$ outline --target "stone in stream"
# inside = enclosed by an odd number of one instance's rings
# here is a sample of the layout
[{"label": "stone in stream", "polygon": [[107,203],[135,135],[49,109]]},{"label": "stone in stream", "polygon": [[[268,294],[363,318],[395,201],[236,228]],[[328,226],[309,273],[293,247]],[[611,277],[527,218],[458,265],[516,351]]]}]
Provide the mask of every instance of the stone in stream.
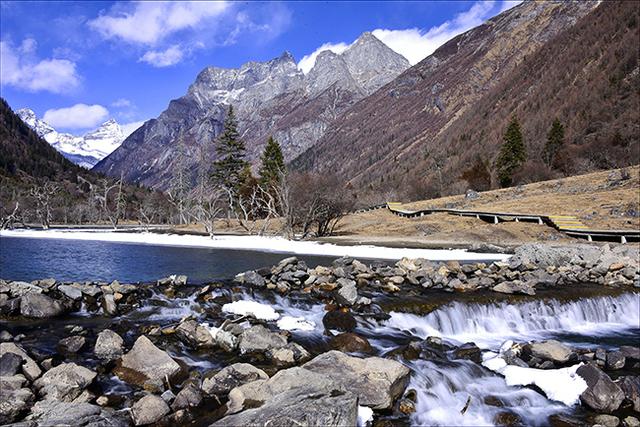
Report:
[{"label": "stone in stream", "polygon": [[198,407],[202,402],[203,398],[198,387],[191,383],[189,383],[178,393],[175,399],[171,405],[171,409],[174,411],[177,411],[181,409],[185,409]]},{"label": "stone in stream", "polygon": [[227,414],[234,414],[245,409],[239,414],[225,417],[213,425],[251,425],[259,423],[261,425],[319,425],[356,425],[358,397],[348,388],[325,375],[315,373],[300,367],[296,367],[279,371],[271,378],[254,381],[235,388],[230,392],[227,407]]},{"label": "stone in stream", "polygon": [[19,281],[15,281],[8,284],[8,290],[11,297],[15,298],[16,297],[21,297],[31,293],[41,294],[44,290],[38,286],[34,285],[30,283]]},{"label": "stone in stream", "polygon": [[350,356],[338,351],[333,350],[316,357],[302,366],[306,369],[325,376],[337,384],[342,385],[359,396],[359,404],[380,410],[390,409],[398,397],[402,395],[408,383],[410,372],[409,368],[396,361],[377,357],[359,358]]},{"label": "stone in stream", "polygon": [[31,390],[25,387],[27,381],[25,377],[21,375],[8,375],[2,374],[0,377],[0,424],[5,425],[14,421],[26,410],[32,406],[35,397]]},{"label": "stone in stream", "polygon": [[211,395],[225,396],[234,388],[244,384],[259,380],[265,380],[269,378],[266,373],[250,364],[244,363],[236,363],[224,368],[214,375],[206,378],[203,382],[201,387],[204,393]]},{"label": "stone in stream", "polygon": [[626,377],[619,378],[616,382],[620,387],[624,393],[625,399],[631,403],[634,411],[640,413],[640,376],[624,376]]},{"label": "stone in stream", "polygon": [[582,403],[596,411],[610,413],[618,409],[625,397],[624,393],[619,386],[614,383],[607,375],[595,366],[587,364],[579,367],[576,372],[579,376],[583,378],[587,384],[587,388],[580,396]]},{"label": "stone in stream", "polygon": [[179,324],[175,331],[179,338],[194,348],[207,347],[212,347],[215,343],[214,338],[209,330],[194,320],[188,320]]},{"label": "stone in stream", "polygon": [[55,300],[45,295],[38,293],[29,293],[21,297],[20,304],[20,314],[25,317],[34,318],[45,318],[59,316],[64,312],[63,307]]},{"label": "stone in stream", "polygon": [[146,336],[142,335],[135,342],[131,350],[120,359],[114,373],[121,379],[132,384],[142,387],[149,387],[153,389],[162,389],[166,379],[171,380],[180,372],[180,366],[164,351],[155,346]]},{"label": "stone in stream", "polygon": [[465,359],[470,360],[476,363],[481,363],[481,352],[477,345],[471,342],[468,342],[459,347],[454,350],[454,354],[456,358],[461,359]]},{"label": "stone in stream", "polygon": [[75,301],[81,299],[82,297],[82,292],[80,288],[74,286],[66,285],[59,285],[57,289],[60,292],[67,297]]},{"label": "stone in stream", "polygon": [[562,364],[567,362],[575,355],[572,349],[558,341],[554,340],[546,340],[546,341],[530,343],[524,347],[525,352],[530,352],[531,355],[540,359]]},{"label": "stone in stream", "polygon": [[336,282],[339,286],[338,290],[335,293],[335,299],[337,303],[343,305],[347,306],[351,306],[355,304],[358,298],[358,295],[355,281],[343,278],[339,278]]},{"label": "stone in stream", "polygon": [[264,288],[266,285],[266,281],[261,275],[254,271],[246,271],[248,272],[241,273],[236,276],[234,280],[237,282],[251,286],[260,288]]},{"label": "stone in stream", "polygon": [[52,368],[46,372],[38,379],[34,383],[35,388],[38,390],[39,394],[45,396],[45,399],[57,400],[59,401],[70,402],[77,398],[93,381],[97,375],[94,371],[74,363],[65,363]]},{"label": "stone in stream", "polygon": [[499,283],[499,284],[491,288],[494,292],[498,292],[508,294],[518,294],[535,295],[535,289],[533,285],[528,282],[522,282],[517,280],[512,282],[507,281]]},{"label": "stone in stream", "polygon": [[284,347],[287,345],[287,338],[280,334],[269,331],[268,329],[261,325],[255,325],[243,331],[239,338],[238,346],[242,354],[251,353],[264,353],[268,351]]},{"label": "stone in stream", "polygon": [[623,426],[626,427],[640,427],[640,420],[638,420],[638,418],[631,416],[627,416],[627,417],[623,419]]},{"label": "stone in stream", "polygon": [[353,331],[357,327],[357,323],[355,319],[351,313],[341,310],[334,310],[326,313],[322,320],[324,326],[326,330],[336,330],[344,332],[349,332]]},{"label": "stone in stream", "polygon": [[29,425],[52,426],[128,426],[128,422],[123,419],[117,418],[117,414],[104,410],[95,405],[84,402],[62,402],[50,400],[38,401],[31,409],[31,412],[25,420]]},{"label": "stone in stream", "polygon": [[143,397],[134,404],[131,409],[131,418],[136,426],[152,424],[159,421],[170,412],[170,408],[162,398],[156,395],[150,394]]},{"label": "stone in stream", "polygon": [[621,352],[617,351],[613,351],[608,353],[607,352],[606,362],[606,366],[608,370],[615,370],[624,368],[626,361],[625,357]]},{"label": "stone in stream", "polygon": [[115,332],[106,328],[98,334],[94,348],[94,353],[99,359],[107,361],[115,360],[123,355],[123,339]]},{"label": "stone in stream", "polygon": [[620,424],[620,420],[615,416],[605,414],[601,414],[594,417],[593,421],[595,425],[599,425],[605,427],[616,427]]},{"label": "stone in stream", "polygon": [[86,341],[84,337],[76,335],[76,336],[67,337],[59,341],[57,347],[59,353],[64,355],[68,355],[77,353],[84,345]]},{"label": "stone in stream", "polygon": [[114,297],[114,295],[110,293],[106,294],[104,294],[102,302],[102,306],[104,311],[107,315],[113,316],[117,314],[117,306]]},{"label": "stone in stream", "polygon": [[0,358],[0,376],[3,377],[8,376],[12,376],[21,372],[21,368],[23,363],[22,357],[14,353],[6,352]]},{"label": "stone in stream", "polygon": [[346,332],[331,338],[328,345],[333,349],[348,353],[352,352],[365,353],[372,353],[373,349],[368,340],[353,333]]},{"label": "stone in stream", "polygon": [[7,353],[12,353],[19,356],[22,360],[22,371],[27,379],[32,382],[41,375],[42,371],[36,362],[32,358],[28,356],[24,349],[13,343],[0,343],[0,357],[4,356]]}]

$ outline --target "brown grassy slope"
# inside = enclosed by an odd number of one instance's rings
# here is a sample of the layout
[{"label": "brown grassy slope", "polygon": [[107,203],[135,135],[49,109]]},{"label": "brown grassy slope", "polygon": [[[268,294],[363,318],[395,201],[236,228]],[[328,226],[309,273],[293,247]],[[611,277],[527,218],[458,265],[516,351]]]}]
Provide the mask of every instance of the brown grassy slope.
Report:
[{"label": "brown grassy slope", "polygon": [[436,160],[443,163],[445,192],[465,191],[466,185],[459,178],[478,156],[492,163],[499,148],[506,123],[514,113],[520,116],[530,158],[538,156],[552,120],[557,116],[565,123],[570,161],[561,168],[568,174],[637,163],[640,132],[638,125],[638,28],[638,2],[604,2],[585,16],[584,2],[526,2],[521,5],[448,42],[429,57],[368,98],[358,103],[339,120],[316,145],[292,164],[300,169],[335,172],[345,180],[350,180],[356,188],[407,188],[410,181],[420,180],[427,185],[436,180],[434,165]]},{"label": "brown grassy slope", "polygon": [[[621,170],[606,171],[542,182],[506,189],[482,192],[476,200],[470,200],[461,195],[410,203],[402,206],[408,209],[445,208],[543,214],[572,215],[579,217],[584,224],[597,229],[640,229],[640,203],[639,199],[640,181],[640,166],[628,168],[630,179],[620,180]],[[547,226],[528,223],[509,223],[491,224],[472,218],[465,218],[444,214],[434,214],[419,218],[409,219],[397,217],[384,208],[374,211],[346,216],[339,229],[339,236],[327,240],[339,242],[363,242],[393,244],[403,244],[409,246],[453,246],[484,242],[505,245],[516,245],[528,241],[552,241],[570,242],[574,240]]]}]

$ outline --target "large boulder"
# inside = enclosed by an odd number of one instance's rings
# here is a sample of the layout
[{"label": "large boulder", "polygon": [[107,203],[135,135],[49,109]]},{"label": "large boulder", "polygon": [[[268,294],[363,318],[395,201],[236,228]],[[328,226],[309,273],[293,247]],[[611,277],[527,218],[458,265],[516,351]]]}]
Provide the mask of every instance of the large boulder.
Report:
[{"label": "large boulder", "polygon": [[579,366],[576,372],[579,376],[583,378],[587,384],[587,388],[580,396],[582,403],[594,410],[600,412],[610,413],[618,409],[626,396],[619,386],[614,383],[606,374],[596,367],[590,364]]},{"label": "large boulder", "polygon": [[634,411],[640,413],[640,377],[636,376],[625,376],[617,381],[617,383],[623,391],[626,399],[631,403]]},{"label": "large boulder", "polygon": [[235,387],[258,380],[269,379],[268,375],[263,371],[250,364],[244,363],[236,363],[224,368],[214,375],[204,379],[202,386],[202,391],[209,395],[214,395],[225,396]]},{"label": "large boulder", "polygon": [[375,409],[384,410],[392,408],[395,401],[404,391],[409,381],[410,369],[396,361],[377,357],[361,358],[353,357],[334,350],[320,355],[303,365],[304,369],[326,376],[336,383],[341,385],[358,395],[360,404]]},{"label": "large boulder", "polygon": [[180,372],[180,365],[174,360],[164,351],[155,346],[146,336],[142,335],[136,341],[132,349],[120,359],[119,363],[114,371],[118,377],[127,382],[143,387],[147,386],[153,388],[162,389],[165,381],[165,377],[170,380]]},{"label": "large boulder", "polygon": [[270,331],[262,325],[255,325],[243,331],[239,338],[238,345],[241,353],[265,353],[268,351],[284,347],[287,345],[287,338],[279,333],[275,333]]},{"label": "large boulder", "polygon": [[38,293],[29,293],[21,297],[20,310],[21,315],[30,318],[45,318],[59,316],[64,312],[63,307],[55,300],[45,295]]},{"label": "large boulder", "polygon": [[25,420],[29,425],[50,426],[99,426],[103,427],[112,426],[125,426],[129,424],[125,420],[117,418],[114,414],[108,412],[95,405],[84,402],[63,402],[51,400],[38,401],[31,409],[31,412]]},{"label": "large boulder", "polygon": [[526,349],[530,352],[532,356],[539,358],[543,360],[547,360],[561,364],[568,362],[574,353],[572,349],[558,341],[554,340],[546,340],[548,341],[536,342],[527,345]]},{"label": "large boulder", "polygon": [[323,318],[322,322],[326,330],[335,330],[345,332],[350,332],[354,330],[357,325],[357,321],[351,313],[340,310],[334,310],[326,313]]},{"label": "large boulder", "polygon": [[97,376],[96,372],[74,363],[65,363],[52,368],[41,377],[34,382],[34,385],[40,395],[48,399],[66,402],[71,402],[81,394],[87,386],[89,386]]},{"label": "large boulder", "polygon": [[57,347],[59,353],[66,355],[76,354],[85,344],[86,340],[83,336],[77,335],[67,337],[60,340]]},{"label": "large boulder", "polygon": [[98,334],[94,350],[95,355],[100,359],[107,361],[115,360],[123,355],[123,339],[115,332],[106,328]]},{"label": "large boulder", "polygon": [[516,294],[535,295],[535,287],[529,282],[524,282],[517,280],[511,282],[507,281],[502,282],[491,288],[495,292],[503,293],[508,294]]},{"label": "large boulder", "polygon": [[149,394],[143,397],[134,404],[131,409],[131,416],[133,421],[136,426],[152,424],[157,422],[170,412],[170,409],[166,402],[160,397],[156,395]]},{"label": "large boulder", "polygon": [[8,290],[11,297],[21,297],[30,293],[34,293],[39,294],[43,292],[43,290],[41,287],[34,285],[30,283],[18,281],[15,281],[8,284]]},{"label": "large boulder", "polygon": [[202,402],[203,398],[199,388],[195,385],[193,383],[189,383],[177,394],[172,404],[171,403],[171,408],[174,412],[182,409],[186,409],[198,407]]},{"label": "large boulder", "polygon": [[59,285],[57,289],[63,294],[67,297],[75,301],[78,300],[82,299],[82,290],[78,287],[73,286],[69,285]]},{"label": "large boulder", "polygon": [[0,375],[0,425],[8,424],[14,421],[33,404],[35,397],[31,391],[25,387],[27,381],[25,377],[21,375],[16,375],[12,376],[6,375]]},{"label": "large boulder", "polygon": [[176,329],[176,333],[179,338],[194,348],[205,347],[212,347],[215,343],[214,338],[209,330],[205,327],[201,325],[196,321],[191,319],[180,323]]},{"label": "large boulder", "polygon": [[6,342],[4,343],[0,343],[0,357],[4,356],[7,353],[12,353],[19,356],[22,360],[22,371],[27,379],[30,381],[33,381],[41,375],[42,371],[38,365],[32,358],[28,356],[24,349],[13,343]]}]

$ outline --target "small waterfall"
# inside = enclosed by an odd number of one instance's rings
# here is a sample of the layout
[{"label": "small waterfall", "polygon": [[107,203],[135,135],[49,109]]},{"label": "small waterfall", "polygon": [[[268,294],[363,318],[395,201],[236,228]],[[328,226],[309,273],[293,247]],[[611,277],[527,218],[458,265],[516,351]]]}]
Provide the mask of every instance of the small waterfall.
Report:
[{"label": "small waterfall", "polygon": [[570,302],[563,302],[555,300],[542,300],[520,304],[510,304],[506,302],[495,304],[467,304],[455,302],[423,316],[393,312],[382,330],[388,333],[388,328],[410,332],[418,337],[437,336],[459,342],[473,342],[484,348],[496,348],[507,339],[518,341],[541,339],[558,334],[568,334],[597,336],[626,331],[640,327],[640,293],[627,293],[619,296],[607,296],[588,298]]},{"label": "small waterfall", "polygon": [[196,300],[196,295],[191,295],[185,298],[174,298],[170,299],[160,293],[156,293],[150,298],[146,302],[144,306],[134,312],[132,316],[149,321],[164,321],[179,320],[187,316],[192,315],[198,316],[199,311],[194,309],[200,304]]}]

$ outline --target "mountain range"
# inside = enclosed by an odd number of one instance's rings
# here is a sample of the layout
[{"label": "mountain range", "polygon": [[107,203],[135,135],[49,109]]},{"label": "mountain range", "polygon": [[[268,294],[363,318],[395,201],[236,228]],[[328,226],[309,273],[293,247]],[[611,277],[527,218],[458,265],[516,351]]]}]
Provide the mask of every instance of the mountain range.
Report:
[{"label": "mountain range", "polygon": [[[157,188],[167,188],[176,166],[176,148],[184,143],[193,172],[200,158],[210,162],[215,156],[212,141],[219,135],[229,104],[236,108],[241,136],[246,143],[249,160],[255,165],[269,135],[279,140],[291,170],[334,175],[354,189],[367,189],[379,194],[398,189],[438,186],[441,193],[457,193],[475,185],[469,176],[480,165],[490,174],[507,124],[515,115],[521,123],[529,161],[517,172],[522,182],[636,163],[640,133],[637,108],[640,104],[637,44],[640,18],[638,2],[546,2],[526,1],[445,43],[423,61],[410,67],[406,60],[368,32],[363,34],[344,53],[322,52],[308,74],[299,70],[293,57],[287,52],[269,62],[249,62],[237,69],[209,67],[201,71],[184,96],[170,102],[166,110],[130,135],[121,146],[95,166],[96,171]],[[540,160],[548,129],[556,117],[565,126],[565,144],[558,156],[558,163],[546,168]]]},{"label": "mountain range", "polygon": [[299,70],[294,58],[287,52],[267,62],[249,62],[236,69],[209,67],[201,71],[185,96],[170,102],[168,107],[158,118],[149,121],[127,138],[117,150],[96,165],[95,170],[114,176],[124,172],[126,180],[166,189],[176,161],[175,153],[179,143],[184,143],[192,169],[201,156],[196,153],[201,146],[207,149],[206,156],[214,157],[211,141],[220,133],[229,104],[234,106],[238,119],[240,132],[246,143],[248,159],[254,162],[258,159],[269,136],[273,135],[280,143],[286,160],[291,160],[312,146],[324,133],[326,128],[347,109],[393,79],[411,65],[405,58],[392,50],[370,33],[363,33],[350,47],[339,55],[327,50],[319,54],[312,69],[306,74]]},{"label": "mountain range", "polygon": [[50,144],[65,157],[75,163],[85,168],[90,169],[102,159],[118,148],[125,138],[125,134],[116,120],[111,119],[103,123],[96,129],[81,136],[58,132],[51,126],[43,120],[38,118],[33,110],[26,108],[22,108],[15,113],[42,138]]}]

